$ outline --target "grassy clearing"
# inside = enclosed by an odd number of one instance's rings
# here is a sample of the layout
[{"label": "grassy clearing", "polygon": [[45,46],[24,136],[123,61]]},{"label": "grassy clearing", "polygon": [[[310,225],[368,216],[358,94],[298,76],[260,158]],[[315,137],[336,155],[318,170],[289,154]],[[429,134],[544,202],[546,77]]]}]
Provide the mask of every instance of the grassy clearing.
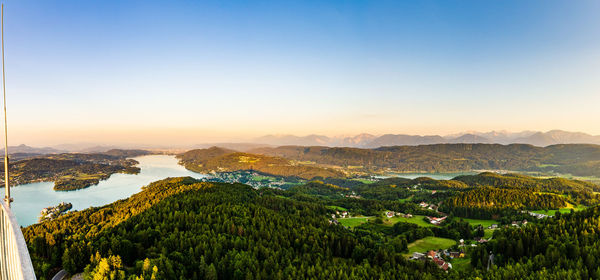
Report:
[{"label": "grassy clearing", "polygon": [[312,165],[316,164],[316,162],[312,161],[294,161],[295,163],[303,165]]},{"label": "grassy clearing", "polygon": [[552,164],[540,164],[537,166],[541,168],[548,167],[557,167],[560,165]]},{"label": "grassy clearing", "polygon": [[425,237],[425,238],[417,240],[409,244],[408,245],[408,254],[404,255],[410,255],[415,252],[425,252],[431,250],[446,249],[451,247],[457,243],[455,240],[445,238],[435,237]]},{"label": "grassy clearing", "polygon": [[451,261],[452,267],[453,265],[453,270],[462,271],[466,271],[470,269],[471,268],[470,261],[471,263],[471,259],[467,257],[468,258],[456,258]]},{"label": "grassy clearing", "polygon": [[357,178],[356,179],[352,179],[352,180],[361,182],[362,183],[367,184],[371,184],[377,182],[372,180],[367,179],[363,179]]},{"label": "grassy clearing", "polygon": [[406,198],[400,199],[399,200],[400,202],[404,202],[411,201],[414,196],[415,195],[412,195]]},{"label": "grassy clearing", "polygon": [[500,223],[494,220],[484,220],[476,219],[460,218],[463,219],[465,221],[467,221],[470,225],[475,227],[479,225],[482,225],[485,229],[493,224],[498,224]]},{"label": "grassy clearing", "polygon": [[493,236],[494,229],[484,229],[484,238],[487,239],[488,239]]},{"label": "grassy clearing", "polygon": [[411,218],[407,218],[396,216],[395,216],[391,218],[383,218],[384,224],[391,226],[395,224],[395,223],[402,222],[413,223],[418,225],[422,227],[431,227],[436,226],[423,220],[425,216],[419,215],[415,215]]},{"label": "grassy clearing", "polygon": [[274,181],[274,178],[272,177],[257,175],[259,176],[253,176],[252,179],[254,181],[264,181],[262,180]]},{"label": "grassy clearing", "polygon": [[538,210],[530,211],[538,214],[555,215],[557,211],[563,214],[572,212],[570,210],[579,211],[586,209],[586,207],[582,205],[577,205],[579,206],[573,207],[571,204],[571,207],[562,208],[558,209],[548,210]]},{"label": "grassy clearing", "polygon": [[334,210],[341,211],[347,211],[347,209],[339,206],[329,205],[331,206],[327,206],[327,208]]},{"label": "grassy clearing", "polygon": [[340,218],[338,219],[339,223],[343,225],[348,227],[353,228],[362,224],[368,221],[370,217],[354,217],[350,218]]}]

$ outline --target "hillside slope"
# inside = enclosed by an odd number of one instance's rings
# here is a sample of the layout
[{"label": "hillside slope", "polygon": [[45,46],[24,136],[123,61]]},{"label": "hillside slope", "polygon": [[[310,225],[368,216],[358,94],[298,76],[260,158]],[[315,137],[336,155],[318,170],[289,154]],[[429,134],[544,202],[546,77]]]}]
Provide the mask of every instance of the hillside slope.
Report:
[{"label": "hillside slope", "polygon": [[272,175],[288,177],[296,177],[306,179],[311,179],[317,177],[325,178],[330,177],[344,177],[345,173],[333,169],[296,163],[284,158],[246,153],[236,152],[231,150],[214,147],[213,148],[192,150],[179,155],[180,163],[190,170],[201,173],[220,172],[228,172],[240,170],[253,170]]},{"label": "hillside slope", "polygon": [[285,146],[274,148],[261,148],[250,150],[251,153],[280,157],[293,160],[314,162],[320,164],[334,165],[344,167],[352,166],[361,168],[366,171],[427,172],[450,172],[480,170],[499,170],[530,171],[552,173],[571,174],[577,176],[595,176],[600,177],[600,145],[574,144],[564,144],[545,147],[539,147],[523,144],[502,145],[498,144],[438,144],[434,145],[384,147],[375,149],[345,148],[334,148],[319,146],[304,147],[300,146]]},{"label": "hillside slope", "polygon": [[437,279],[442,275],[437,268],[419,263],[409,262],[391,247],[383,246],[377,236],[356,235],[340,226],[329,224],[326,218],[328,209],[317,203],[301,202],[262,194],[245,185],[236,184],[202,183],[188,177],[167,179],[153,183],[137,194],[106,206],[68,214],[52,221],[30,226],[23,229],[38,276],[42,279],[60,267],[70,272],[86,271],[89,275],[101,278],[113,274],[117,280],[138,276],[142,279],[191,279],[370,279],[396,279],[400,275],[415,279]]}]

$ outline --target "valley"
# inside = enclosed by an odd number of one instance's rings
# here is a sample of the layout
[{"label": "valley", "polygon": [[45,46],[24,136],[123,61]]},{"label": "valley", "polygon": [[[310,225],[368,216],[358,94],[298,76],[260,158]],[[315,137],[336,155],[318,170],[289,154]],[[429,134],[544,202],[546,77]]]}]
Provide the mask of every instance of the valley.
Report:
[{"label": "valley", "polygon": [[[279,273],[285,278],[310,277],[310,272],[299,268],[304,264],[314,268],[316,275],[370,279],[374,275],[385,278],[393,278],[392,273],[402,272],[420,278],[454,279],[479,275],[493,276],[481,269],[480,259],[485,257],[479,247],[503,252],[489,247],[502,241],[502,235],[512,231],[546,226],[552,217],[536,219],[523,211],[555,211],[567,216],[576,215],[562,210],[567,205],[578,205],[576,213],[590,213],[598,202],[597,185],[585,182],[554,178],[544,179],[511,174],[484,173],[458,176],[449,180],[437,180],[425,177],[358,180],[353,178],[324,178],[302,181],[286,186],[280,184],[285,178],[248,171],[213,173],[213,178],[231,183],[210,182],[211,177],[196,179],[188,177],[166,179],[151,184],[129,198],[106,205],[68,213],[50,221],[32,225],[24,229],[38,275],[51,275],[60,267],[71,273],[84,272],[91,276],[98,274],[103,262],[120,261],[108,269],[127,276],[155,275],[158,279],[186,278],[190,279],[217,278],[235,278],[239,275],[262,275],[268,279]],[[488,201],[495,201],[493,207],[471,199],[459,200],[466,196],[478,197],[480,191],[484,191]],[[218,240],[221,248],[216,251],[199,242],[199,237]],[[252,266],[241,263],[231,266],[232,251]],[[309,260],[309,253],[321,252],[318,268]],[[276,183],[277,185],[250,186],[233,181]],[[435,251],[434,263],[418,257]],[[285,264],[285,269],[266,269],[275,263]],[[548,204],[534,202],[554,198],[559,199]],[[277,231],[267,230],[265,225],[277,225]],[[185,260],[178,256],[184,253],[195,257]],[[67,252],[61,258],[54,258],[59,251]],[[89,242],[85,243],[77,236],[88,236]],[[165,214],[174,211],[181,213],[171,217]],[[505,253],[497,255],[500,264]],[[171,240],[179,240],[180,245],[175,245]],[[394,262],[394,269],[385,268]],[[261,256],[274,255],[276,259]],[[523,199],[520,204],[514,198]],[[95,256],[90,260],[85,255]],[[522,255],[509,255],[514,258]]]},{"label": "valley", "polygon": [[0,188],[4,188],[0,208],[0,280],[521,280],[600,280],[600,40],[600,1],[438,1],[84,1],[1,1],[0,23],[2,64],[2,134]]},{"label": "valley", "polygon": [[[591,211],[600,203],[600,186],[590,182],[550,177],[532,177],[520,174],[477,173],[469,172],[447,175],[431,174],[435,179],[412,174],[408,178],[374,176],[364,172],[277,157],[243,153],[215,147],[210,149],[194,150],[176,156],[143,156],[124,159],[139,161],[140,175],[125,174],[103,181],[97,186],[70,192],[47,190],[55,194],[68,193],[72,200],[60,195],[54,200],[73,202],[71,211],[28,226],[24,230],[38,276],[48,277],[60,269],[66,269],[70,274],[83,273],[91,277],[99,273],[99,269],[107,263],[118,261],[120,265],[109,266],[109,270],[131,277],[155,274],[156,279],[189,278],[234,278],[238,275],[261,275],[270,279],[272,273],[280,273],[286,277],[311,277],[309,272],[297,266],[307,261],[307,246],[324,253],[318,261],[327,264],[317,274],[338,277],[340,268],[347,277],[369,279],[373,275],[392,279],[387,263],[394,263],[394,270],[421,278],[454,279],[475,276],[492,275],[483,270],[480,263],[485,254],[480,250],[498,243],[505,232],[534,227],[544,227],[548,221]],[[257,242],[262,238],[279,241],[270,253],[278,256],[277,263],[288,263],[286,270],[268,270],[271,261],[252,252],[265,250],[267,243]],[[221,252],[214,252],[193,240],[200,235],[225,241]],[[156,169],[168,166],[186,171],[198,179],[187,177],[165,179],[142,187],[151,182],[177,173],[162,173]],[[13,190],[16,199],[15,214],[25,211],[27,200],[19,190],[40,191],[23,185]],[[236,266],[232,273],[228,264],[232,250],[245,256],[254,267]],[[81,199],[93,193],[104,193],[110,185],[112,191],[122,193],[91,203]],[[181,225],[162,213],[167,209],[179,211],[178,218],[186,221]],[[331,236],[317,245],[308,238],[316,238],[315,234]],[[177,256],[184,253],[205,257],[184,261]],[[183,247],[169,245],[170,239],[187,240]],[[158,161],[148,166],[147,159],[170,158],[169,164]],[[206,205],[220,214],[214,215],[193,205]],[[296,236],[294,242],[283,242],[279,234]],[[48,200],[34,212],[37,216],[40,208],[58,204]],[[266,230],[263,223],[277,225],[278,231]],[[91,241],[84,244],[78,236],[87,236]],[[207,173],[203,176],[188,169],[195,169]],[[189,200],[190,207],[175,202]],[[198,218],[211,226],[199,226]],[[60,154],[64,158],[83,156]],[[158,238],[159,231],[170,236]],[[158,225],[153,217],[163,217]],[[301,257],[288,257],[293,252]],[[421,257],[430,254],[433,260]],[[59,251],[66,252],[57,259]],[[161,230],[149,230],[160,226]]]}]

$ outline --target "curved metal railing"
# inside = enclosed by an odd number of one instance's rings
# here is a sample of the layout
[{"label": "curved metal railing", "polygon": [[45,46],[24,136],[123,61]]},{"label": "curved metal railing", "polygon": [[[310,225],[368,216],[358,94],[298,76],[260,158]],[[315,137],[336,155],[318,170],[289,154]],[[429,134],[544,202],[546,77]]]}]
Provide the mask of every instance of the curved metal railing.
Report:
[{"label": "curved metal railing", "polygon": [[5,155],[4,159],[5,179],[5,190],[6,194],[4,200],[0,201],[0,280],[23,280],[36,279],[26,243],[25,242],[21,229],[14,215],[10,209],[10,203],[12,200],[10,195],[9,172],[8,142],[7,131],[5,76],[4,49],[4,5],[2,2],[0,19],[1,37],[2,80],[2,84],[4,115],[4,146]]},{"label": "curved metal railing", "polygon": [[34,271],[27,247],[20,227],[16,220],[15,216],[5,202],[0,200],[1,205],[0,208],[0,279],[22,280],[36,279]]}]

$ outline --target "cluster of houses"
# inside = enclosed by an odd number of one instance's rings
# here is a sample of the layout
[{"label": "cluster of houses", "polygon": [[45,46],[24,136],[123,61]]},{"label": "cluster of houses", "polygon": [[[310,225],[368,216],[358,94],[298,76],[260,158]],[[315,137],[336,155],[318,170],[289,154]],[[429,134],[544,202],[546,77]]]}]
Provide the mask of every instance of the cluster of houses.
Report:
[{"label": "cluster of houses", "polygon": [[338,211],[337,210],[335,214],[331,214],[331,220],[329,220],[329,224],[339,224],[339,221],[336,219],[339,218],[347,218],[351,217],[349,213],[346,211],[341,211],[343,212]]},{"label": "cluster of houses", "polygon": [[264,187],[275,188],[280,188],[288,183],[283,178],[277,177],[269,177],[269,179],[259,180],[253,180],[257,176],[263,176],[253,171],[235,171],[233,172],[210,172],[211,176],[207,177],[201,179],[201,181],[212,182],[216,182],[235,183],[237,182],[249,185],[256,189]]},{"label": "cluster of houses", "polygon": [[443,258],[449,259],[460,258],[466,257],[464,251],[449,251],[446,249],[442,250],[437,251],[431,250],[426,253],[422,253],[416,252],[409,258],[412,260],[424,260],[429,259],[435,263],[439,268],[445,271],[452,268],[452,264]]},{"label": "cluster of houses", "polygon": [[437,206],[434,204],[429,204],[424,202],[420,202],[422,203],[419,203],[419,206],[423,208],[428,208],[426,209],[437,211]]},{"label": "cluster of houses", "polygon": [[426,218],[428,219],[431,224],[435,225],[439,225],[443,222],[444,222],[447,217],[448,216],[438,217],[433,217],[427,216]]},{"label": "cluster of houses", "polygon": [[[460,238],[458,247],[464,247],[466,246],[465,241],[464,239],[461,239]],[[475,241],[479,243],[484,243],[488,241],[482,238],[476,238]],[[470,246],[473,247],[477,247],[477,244],[473,243],[471,243]],[[484,240],[486,241],[481,241]]]},{"label": "cluster of houses", "polygon": [[338,211],[337,210],[335,214],[332,214],[332,218],[335,219],[336,217],[339,218],[343,218],[350,217],[349,213],[346,211],[341,211],[343,212]]},{"label": "cluster of houses", "polygon": [[391,217],[397,216],[407,218],[411,218],[414,216],[411,214],[406,214],[398,212],[391,211],[387,211],[385,214],[387,218],[393,218]]},{"label": "cluster of houses", "polygon": [[512,221],[511,226],[518,227],[520,227],[522,225],[527,225],[528,221],[525,219],[522,221]]},{"label": "cluster of houses", "polygon": [[492,238],[488,239],[481,237],[477,237],[473,239],[478,243],[483,244],[481,243],[486,243]]},{"label": "cluster of houses", "polygon": [[40,213],[39,221],[42,222],[42,221],[51,220],[58,217],[59,216],[63,213],[71,209],[72,208],[72,204],[71,203],[61,202],[60,204],[56,206],[43,208]]},{"label": "cluster of houses", "polygon": [[536,213],[528,211],[522,211],[523,213],[527,213],[532,216],[538,219],[542,219],[546,218],[553,217],[552,215],[548,215],[544,214]]},{"label": "cluster of houses", "polygon": [[358,195],[353,191],[352,190],[351,194],[348,194],[344,195],[344,197],[349,198],[363,198],[359,195]]}]

